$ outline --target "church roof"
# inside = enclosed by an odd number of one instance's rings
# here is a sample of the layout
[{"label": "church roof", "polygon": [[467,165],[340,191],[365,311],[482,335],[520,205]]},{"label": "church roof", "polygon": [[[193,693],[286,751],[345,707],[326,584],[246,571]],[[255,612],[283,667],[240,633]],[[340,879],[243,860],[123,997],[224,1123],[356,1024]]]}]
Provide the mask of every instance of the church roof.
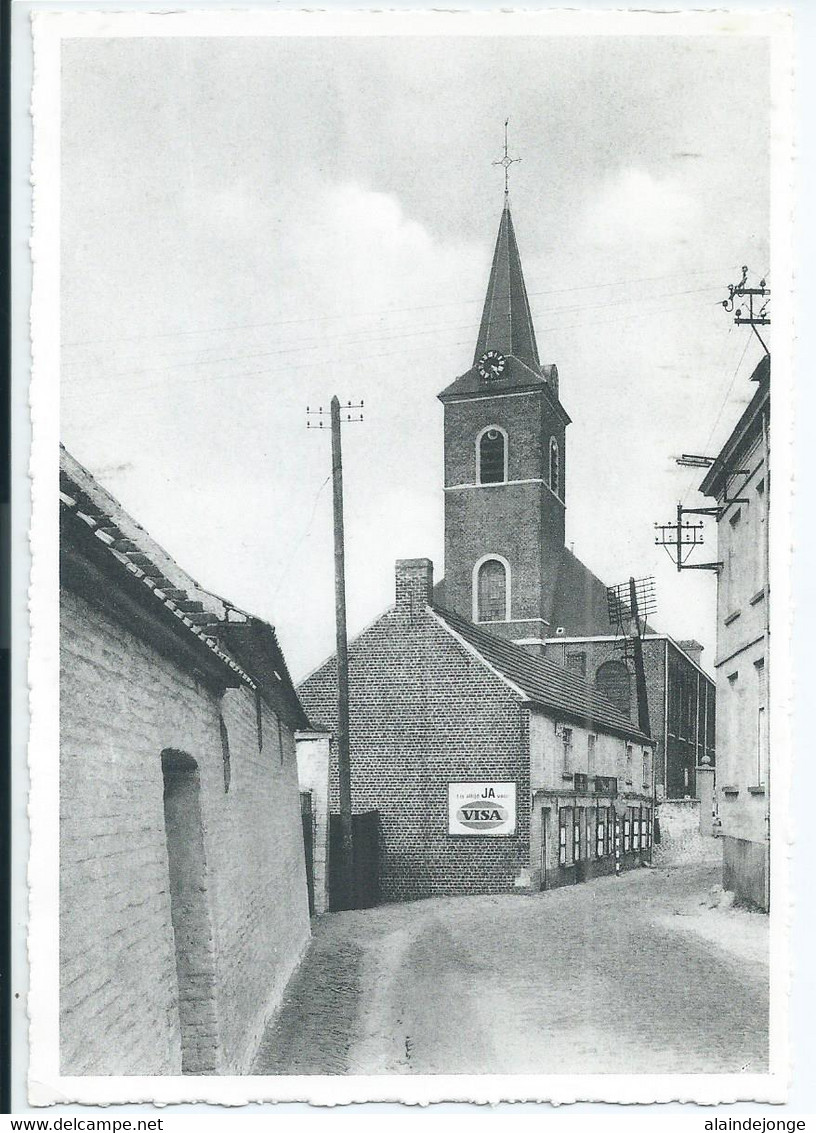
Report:
[{"label": "church roof", "polygon": [[649,742],[649,737],[590,684],[571,671],[542,657],[536,656],[516,644],[500,638],[450,611],[434,606],[434,612],[457,635],[469,645],[493,668],[518,688],[533,703],[566,718],[641,742]]},{"label": "church roof", "polygon": [[[532,317],[508,200],[505,198],[491,269],[483,312],[472,366],[439,394],[441,401],[469,397],[542,390],[565,425],[571,420],[558,398],[558,375],[555,365],[540,365]],[[477,368],[478,361],[491,349],[505,356],[506,364],[501,375],[487,384]]]},{"label": "church roof", "polygon": [[513,356],[537,373],[541,369],[534,329],[508,200],[506,196],[493,257],[488,287],[474,359],[474,366],[487,350],[496,350],[507,356]]}]

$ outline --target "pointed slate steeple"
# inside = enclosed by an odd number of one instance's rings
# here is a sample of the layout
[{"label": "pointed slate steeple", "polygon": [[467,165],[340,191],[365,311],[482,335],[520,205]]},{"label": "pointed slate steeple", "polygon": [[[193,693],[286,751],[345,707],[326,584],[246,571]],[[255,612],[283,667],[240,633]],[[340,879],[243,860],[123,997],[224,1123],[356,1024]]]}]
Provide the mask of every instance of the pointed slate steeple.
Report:
[{"label": "pointed slate steeple", "polygon": [[473,365],[489,350],[498,350],[502,355],[515,357],[536,372],[541,371],[534,329],[507,194],[505,200],[501,218]]}]

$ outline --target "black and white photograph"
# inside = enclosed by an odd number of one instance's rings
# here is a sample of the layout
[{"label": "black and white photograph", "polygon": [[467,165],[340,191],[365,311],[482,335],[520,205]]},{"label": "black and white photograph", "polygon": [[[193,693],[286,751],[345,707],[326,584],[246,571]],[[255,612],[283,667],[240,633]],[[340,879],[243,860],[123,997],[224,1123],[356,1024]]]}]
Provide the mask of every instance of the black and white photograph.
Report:
[{"label": "black and white photograph", "polygon": [[[789,1064],[787,1006],[791,459],[789,18],[778,13],[481,12],[154,11],[34,13],[32,309],[30,1104],[172,1101],[784,1101]],[[735,110],[750,75],[750,110]]]}]

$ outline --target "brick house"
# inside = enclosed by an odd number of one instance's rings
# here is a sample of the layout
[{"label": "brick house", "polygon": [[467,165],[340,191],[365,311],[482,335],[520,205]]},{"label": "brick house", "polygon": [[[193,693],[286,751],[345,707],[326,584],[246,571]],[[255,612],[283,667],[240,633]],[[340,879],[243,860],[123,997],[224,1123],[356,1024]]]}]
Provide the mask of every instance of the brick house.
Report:
[{"label": "brick house", "polygon": [[[702,647],[692,641],[677,642],[669,635],[650,630],[642,642],[651,730],[655,743],[655,787],[658,801],[696,800],[699,796],[697,779],[700,769],[715,766],[715,683],[698,662]],[[635,680],[631,662],[624,654],[625,639],[608,633],[585,637],[561,636],[548,641],[545,651],[547,657],[589,679],[631,719],[637,719]]]},{"label": "brick house", "polygon": [[764,910],[769,908],[770,766],[768,705],[770,624],[769,609],[770,358],[766,355],[751,374],[757,390],[704,478],[700,491],[716,501],[719,572],[717,590],[717,726],[721,737],[718,776],[718,799],[723,851],[723,887]]},{"label": "brick house", "polygon": [[[650,855],[653,812],[652,742],[632,722],[576,674],[494,635],[434,602],[431,561],[419,558],[396,563],[396,604],[349,644],[351,798],[355,812],[380,811],[380,887],[383,900],[403,900],[437,895],[504,892],[519,886],[548,887],[638,864]],[[299,686],[300,699],[312,720],[333,730],[336,723],[336,661],[332,657]],[[337,759],[332,760],[330,788],[334,810],[338,806]]]},{"label": "brick house", "polygon": [[[541,364],[509,203],[505,199],[490,273],[485,304],[472,365],[438,395],[444,407],[444,481],[445,575],[435,591],[439,604],[534,653],[571,667],[636,721],[634,669],[623,653],[624,640],[610,627],[606,586],[565,544],[565,520],[569,482],[566,432],[571,420],[561,400],[563,382],[555,364]],[[658,799],[693,800],[697,795],[697,768],[714,762],[715,684],[700,665],[700,645],[653,633],[644,643],[650,723],[657,747],[655,756]]]},{"label": "brick house", "polygon": [[308,726],[272,628],[204,590],[172,560],[64,448],[60,457],[60,1005],[60,1062],[63,1075],[247,1073],[264,1028],[309,940],[309,919],[293,731]]}]

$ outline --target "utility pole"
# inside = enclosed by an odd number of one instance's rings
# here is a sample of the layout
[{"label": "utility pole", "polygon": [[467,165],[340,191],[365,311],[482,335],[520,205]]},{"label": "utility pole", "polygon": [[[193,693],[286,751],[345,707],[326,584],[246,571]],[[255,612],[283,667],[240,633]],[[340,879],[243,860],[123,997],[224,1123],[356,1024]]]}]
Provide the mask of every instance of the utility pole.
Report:
[{"label": "utility pole", "polygon": [[[347,422],[363,420],[362,411],[358,417],[351,414],[363,408],[362,400],[357,406],[350,403],[341,408],[337,395],[331,399],[329,414],[332,446],[332,467],[336,638],[337,676],[337,741],[341,842],[341,859],[338,874],[341,879],[341,889],[336,904],[337,908],[354,908],[356,904],[356,892],[354,860],[350,750],[349,735],[349,679],[345,579],[345,563],[341,423],[343,413]],[[315,411],[307,406],[307,428],[323,428],[325,413],[322,406]]]},{"label": "utility pole", "polygon": [[632,643],[632,659],[635,671],[639,729],[647,735],[651,735],[650,720],[646,689],[642,642],[646,629],[646,618],[656,610],[655,586],[654,577],[649,577],[637,580],[631,576],[628,583],[607,588],[607,599],[610,624],[622,635],[626,635],[625,623],[630,627],[629,637]]},{"label": "utility pole", "polygon": [[[607,599],[610,624],[615,627],[621,635],[625,635],[627,623],[630,631],[628,636],[632,643],[632,659],[634,663],[638,714],[638,728],[651,738],[651,730],[642,642],[646,632],[648,616],[656,611],[655,579],[650,576],[637,580],[630,576],[628,583],[607,588]],[[655,820],[657,807],[656,766],[656,752],[653,745],[651,760],[651,816]],[[649,857],[650,863],[653,856],[652,841],[650,841]]]},{"label": "utility pole", "polygon": [[[743,265],[741,281],[735,285],[728,285],[729,298],[721,302],[726,311],[735,313],[734,324],[739,325],[749,325],[759,341],[765,354],[769,355],[768,347],[757,330],[757,326],[769,325],[771,321],[767,311],[771,293],[764,278],[760,280],[758,288],[748,286],[748,267]],[[740,307],[735,310],[735,299],[747,300],[747,309]]]},{"label": "utility pole", "polygon": [[638,708],[638,723],[640,730],[651,736],[649,712],[646,690],[645,670],[643,657],[642,642],[643,629],[641,625],[638,604],[638,588],[634,577],[630,577],[629,582],[630,604],[634,629],[632,636],[634,652],[634,659]]},{"label": "utility pole", "polygon": [[689,523],[684,521],[684,516],[688,514],[718,516],[722,510],[718,507],[704,508],[685,508],[678,502],[676,522],[668,524],[654,524],[656,532],[655,545],[664,546],[675,563],[678,572],[690,569],[719,571],[723,564],[718,561],[703,563],[691,563],[687,560],[692,551],[704,543],[703,522],[699,521]]}]

